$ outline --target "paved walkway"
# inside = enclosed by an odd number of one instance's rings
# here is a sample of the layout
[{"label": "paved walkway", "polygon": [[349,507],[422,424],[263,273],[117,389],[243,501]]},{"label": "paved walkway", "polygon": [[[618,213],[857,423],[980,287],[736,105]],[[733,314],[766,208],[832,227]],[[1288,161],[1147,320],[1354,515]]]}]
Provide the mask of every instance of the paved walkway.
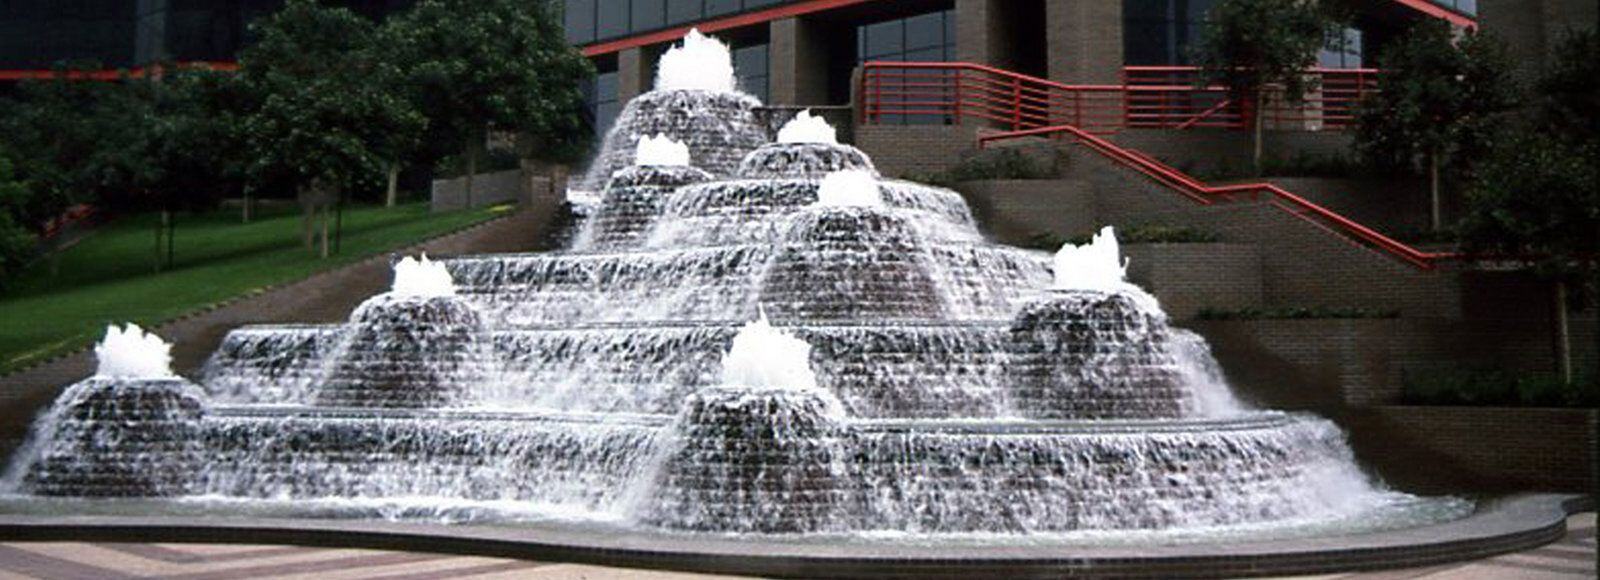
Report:
[{"label": "paved walkway", "polygon": [[[266,546],[99,543],[0,543],[0,579],[37,578],[53,580],[155,578],[194,580],[221,580],[266,578],[332,580],[419,580],[448,578],[562,580],[668,580],[715,577],[711,576],[539,562],[384,551]],[[1354,580],[1482,580],[1519,579],[1542,580],[1592,579],[1596,577],[1596,517],[1592,511],[1568,518],[1569,534],[1559,542],[1533,550],[1478,561],[1427,568],[1307,577],[1303,578]]]}]

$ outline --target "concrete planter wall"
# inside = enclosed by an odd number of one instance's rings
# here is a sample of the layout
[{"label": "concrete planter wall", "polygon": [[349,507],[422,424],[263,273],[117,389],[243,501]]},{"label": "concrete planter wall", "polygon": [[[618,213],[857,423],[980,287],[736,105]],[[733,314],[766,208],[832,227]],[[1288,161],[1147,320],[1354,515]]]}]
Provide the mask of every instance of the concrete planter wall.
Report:
[{"label": "concrete planter wall", "polygon": [[[535,196],[544,197],[552,195],[557,186],[550,177],[531,174],[522,170],[507,170],[498,172],[479,174],[475,177],[471,202],[471,207],[482,207],[507,203],[530,204]],[[433,180],[431,195],[431,210],[436,212],[462,209],[466,207],[466,178]]]}]

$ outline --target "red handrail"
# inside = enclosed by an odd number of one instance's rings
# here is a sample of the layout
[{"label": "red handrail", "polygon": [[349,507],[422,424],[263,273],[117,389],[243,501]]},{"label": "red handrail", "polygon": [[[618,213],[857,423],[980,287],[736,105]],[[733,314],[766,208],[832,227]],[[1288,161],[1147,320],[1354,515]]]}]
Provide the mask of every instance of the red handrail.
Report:
[{"label": "red handrail", "polygon": [[1364,226],[1328,209],[1304,199],[1271,183],[1253,183],[1222,186],[1211,186],[1141,153],[1124,148],[1080,128],[1068,124],[988,135],[980,138],[979,147],[998,141],[1025,137],[1069,135],[1091,150],[1120,164],[1129,167],[1201,204],[1212,205],[1218,200],[1231,201],[1236,195],[1248,195],[1254,199],[1264,194],[1272,197],[1272,205],[1296,217],[1369,247],[1375,248],[1403,262],[1423,270],[1433,270],[1438,262],[1459,258],[1458,254],[1423,252]]},{"label": "red handrail", "polygon": [[1178,66],[1124,66],[1122,84],[1068,84],[974,63],[958,62],[894,62],[874,61],[863,64],[863,121],[871,123],[898,116],[929,116],[957,123],[970,119],[990,123],[1015,131],[1069,124],[1097,133],[1109,133],[1124,128],[1188,129],[1197,127],[1243,129],[1251,125],[1252,115],[1261,114],[1271,127],[1310,130],[1346,129],[1355,122],[1357,103],[1378,89],[1376,69],[1307,69],[1315,87],[1293,103],[1268,90],[1264,105],[1232,99],[1226,87],[1202,85],[1199,68]]}]

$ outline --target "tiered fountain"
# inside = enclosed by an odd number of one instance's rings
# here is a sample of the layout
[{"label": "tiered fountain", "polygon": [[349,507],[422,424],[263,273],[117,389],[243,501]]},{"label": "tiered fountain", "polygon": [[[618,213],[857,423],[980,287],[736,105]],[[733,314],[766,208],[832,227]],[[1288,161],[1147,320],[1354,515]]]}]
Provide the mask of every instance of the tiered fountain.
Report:
[{"label": "tiered fountain", "polygon": [[[733,90],[726,47],[694,34],[663,57],[659,88],[629,103],[589,176],[598,201],[571,247],[555,253],[401,261],[392,291],[368,300],[341,326],[252,326],[231,332],[194,386],[170,374],[163,364],[116,363],[123,348],[165,355],[158,340],[134,331],[107,336],[101,374],[69,389],[43,419],[10,473],[18,492],[37,495],[162,497],[236,505],[343,506],[375,515],[509,522],[555,518],[603,522],[633,531],[739,533],[777,536],[878,533],[925,539],[977,534],[1009,537],[1262,528],[1272,535],[1320,521],[1373,521],[1430,502],[1376,488],[1358,471],[1339,429],[1318,417],[1248,409],[1233,400],[1199,336],[1171,326],[1153,297],[1127,282],[1112,229],[1054,256],[987,244],[958,193],[879,176],[863,152],[835,141],[832,127],[803,113],[769,142],[750,114],[757,101]],[[1460,513],[1460,503],[1428,513]]]}]

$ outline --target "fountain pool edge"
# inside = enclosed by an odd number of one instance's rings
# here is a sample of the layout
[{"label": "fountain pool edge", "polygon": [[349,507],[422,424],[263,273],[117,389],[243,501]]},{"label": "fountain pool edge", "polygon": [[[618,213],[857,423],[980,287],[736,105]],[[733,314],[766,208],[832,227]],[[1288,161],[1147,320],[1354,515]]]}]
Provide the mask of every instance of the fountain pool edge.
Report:
[{"label": "fountain pool edge", "polygon": [[1475,513],[1463,519],[1427,526],[1352,535],[1272,541],[1130,547],[1036,546],[891,546],[867,544],[816,544],[646,533],[599,533],[551,525],[537,528],[398,523],[344,520],[273,519],[199,521],[170,517],[52,516],[0,515],[0,541],[154,542],[279,544],[414,551],[711,573],[757,575],[771,577],[969,578],[976,576],[1166,578],[1309,574],[1423,566],[1479,558],[1536,547],[1563,537],[1567,515],[1594,508],[1592,497],[1561,494],[1518,494],[1484,502]]}]

